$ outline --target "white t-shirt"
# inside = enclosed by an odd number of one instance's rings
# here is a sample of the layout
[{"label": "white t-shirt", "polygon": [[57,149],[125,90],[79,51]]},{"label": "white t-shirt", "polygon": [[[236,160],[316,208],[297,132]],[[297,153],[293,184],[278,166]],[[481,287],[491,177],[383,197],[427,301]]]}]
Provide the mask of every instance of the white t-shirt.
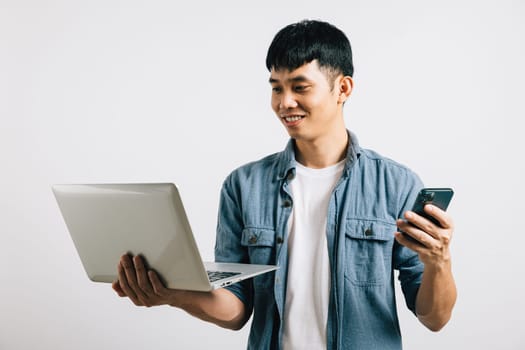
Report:
[{"label": "white t-shirt", "polygon": [[318,169],[307,168],[297,162],[296,176],[291,182],[291,189],[293,200],[293,210],[289,220],[288,257],[288,272],[284,322],[283,349],[287,350],[298,349],[326,349],[326,329],[329,303],[330,281],[330,266],[327,247],[326,230],[329,199],[334,188],[342,173],[344,166],[344,160],[337,164],[326,168]]}]

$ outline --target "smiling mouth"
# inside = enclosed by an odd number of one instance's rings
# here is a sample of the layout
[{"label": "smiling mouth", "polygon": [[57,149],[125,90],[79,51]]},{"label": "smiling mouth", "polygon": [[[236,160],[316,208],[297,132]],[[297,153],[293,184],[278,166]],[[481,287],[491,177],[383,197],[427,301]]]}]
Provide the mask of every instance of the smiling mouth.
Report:
[{"label": "smiling mouth", "polygon": [[304,116],[295,115],[291,116],[285,116],[281,118],[288,123],[291,123],[296,122],[304,118]]}]

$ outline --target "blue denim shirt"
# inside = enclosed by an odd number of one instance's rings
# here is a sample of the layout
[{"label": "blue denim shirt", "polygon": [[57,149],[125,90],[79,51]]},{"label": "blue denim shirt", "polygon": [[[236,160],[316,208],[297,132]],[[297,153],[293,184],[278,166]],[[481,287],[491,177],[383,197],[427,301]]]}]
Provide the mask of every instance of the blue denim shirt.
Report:
[{"label": "blue denim shirt", "polygon": [[[394,269],[399,270],[399,278],[407,306],[415,313],[415,301],[424,268],[416,253],[398,244],[394,239],[397,219],[402,217],[403,212],[410,209],[422,184],[417,175],[407,168],[370,150],[360,148],[355,135],[349,132],[350,138],[344,171],[330,198],[326,231],[331,271],[331,282],[327,334],[327,349],[389,350],[402,348],[394,291]],[[294,141],[290,140],[285,150],[236,169],[226,178],[221,192],[215,252],[216,261],[279,265],[280,269],[228,287],[254,314],[247,349],[280,349],[282,341],[288,258],[287,225],[294,201],[290,194],[290,184],[295,175]]]}]

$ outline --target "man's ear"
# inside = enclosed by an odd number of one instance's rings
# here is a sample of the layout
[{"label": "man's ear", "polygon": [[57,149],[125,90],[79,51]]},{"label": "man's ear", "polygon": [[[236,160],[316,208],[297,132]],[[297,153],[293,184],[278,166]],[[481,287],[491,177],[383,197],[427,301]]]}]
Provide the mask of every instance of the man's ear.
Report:
[{"label": "man's ear", "polygon": [[339,95],[338,102],[342,104],[343,103],[348,99],[353,89],[353,81],[352,77],[348,76],[342,76],[339,81],[338,83],[339,91]]}]

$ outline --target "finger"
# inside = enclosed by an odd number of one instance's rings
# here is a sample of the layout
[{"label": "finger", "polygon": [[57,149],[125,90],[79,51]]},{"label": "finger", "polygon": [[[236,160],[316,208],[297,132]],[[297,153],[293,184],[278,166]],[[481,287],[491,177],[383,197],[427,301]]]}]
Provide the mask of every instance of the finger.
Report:
[{"label": "finger", "polygon": [[124,274],[127,280],[129,288],[133,290],[135,297],[132,301],[138,306],[145,306],[149,307],[153,305],[151,299],[151,295],[147,295],[140,287],[138,283],[138,278],[134,263],[129,255],[124,255],[121,260],[121,264],[124,270]]},{"label": "finger", "polygon": [[427,243],[423,243],[417,240],[403,232],[396,232],[395,234],[395,238],[398,243],[414,251],[419,254],[424,254],[433,248]]},{"label": "finger", "polygon": [[439,228],[432,222],[426,218],[411,211],[405,212],[405,217],[408,222],[420,230],[433,237],[433,238],[437,238],[439,236],[437,232]]},{"label": "finger", "polygon": [[150,295],[154,293],[153,288],[150,282],[147,271],[145,267],[143,259],[139,256],[135,256],[133,259],[133,262],[136,273],[139,288],[147,295]]},{"label": "finger", "polygon": [[126,278],[129,286],[133,289],[136,294],[140,289],[138,286],[136,271],[133,263],[129,255],[123,255],[121,259],[121,266],[123,267]]},{"label": "finger", "polygon": [[401,233],[403,239],[403,243],[407,242],[414,243],[411,245],[419,245],[423,247],[430,247],[435,243],[435,238],[419,228],[409,223],[402,220],[398,220],[397,225]]},{"label": "finger", "polygon": [[156,272],[152,270],[151,269],[148,273],[149,280],[152,286],[154,293],[160,296],[164,296],[168,294],[168,290],[164,285],[160,279],[160,278]]},{"label": "finger", "polygon": [[427,204],[424,208],[424,211],[431,216],[436,219],[441,227],[441,228],[448,229],[453,228],[453,224],[452,219],[447,213],[438,207],[434,205]]},{"label": "finger", "polygon": [[420,253],[423,249],[427,249],[423,246],[423,244],[412,238],[405,233],[401,232],[396,232],[395,234],[395,238],[398,243],[418,253]]},{"label": "finger", "polygon": [[126,275],[125,270],[121,263],[119,263],[118,268],[119,284],[124,293],[128,296],[135,305],[139,306],[141,304],[140,303],[136,294],[133,290],[129,285]]},{"label": "finger", "polygon": [[139,285],[137,271],[133,262],[132,257],[126,254],[122,257],[121,261],[121,265],[123,266],[129,287],[132,289],[138,300],[140,305],[147,306],[149,305],[148,298],[147,294],[143,291]]},{"label": "finger", "polygon": [[115,292],[121,297],[125,297],[127,296],[123,290],[122,289],[118,280],[112,283],[112,287]]}]

